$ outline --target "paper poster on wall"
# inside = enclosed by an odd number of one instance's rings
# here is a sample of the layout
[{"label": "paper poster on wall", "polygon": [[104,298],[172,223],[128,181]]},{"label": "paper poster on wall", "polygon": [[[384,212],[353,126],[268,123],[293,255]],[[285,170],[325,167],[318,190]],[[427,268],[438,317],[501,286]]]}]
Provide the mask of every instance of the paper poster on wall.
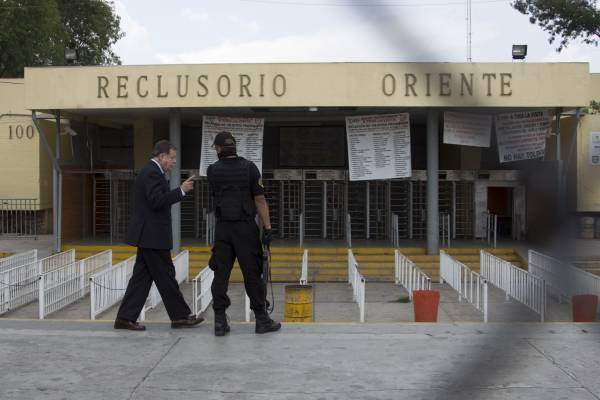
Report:
[{"label": "paper poster on wall", "polygon": [[216,152],[212,147],[215,137],[219,132],[226,131],[230,132],[236,140],[238,155],[252,161],[257,165],[258,169],[262,172],[263,138],[264,132],[264,119],[260,118],[243,118],[212,116],[203,116],[202,133],[202,145],[200,161],[200,176],[206,176],[206,171],[208,166],[217,160]]},{"label": "paper poster on wall", "polygon": [[453,112],[444,112],[444,133],[443,135],[444,143],[449,144],[482,147],[490,147],[492,120],[492,115],[473,114]]},{"label": "paper poster on wall", "polygon": [[500,163],[525,160],[545,157],[545,150],[546,138],[550,131],[550,120],[548,111],[542,110],[540,111],[529,111],[501,114],[497,115],[495,119],[496,132],[499,155]]},{"label": "paper poster on wall", "polygon": [[600,132],[590,132],[590,142],[589,147],[590,157],[590,161],[591,165],[600,165]]},{"label": "paper poster on wall", "polygon": [[351,181],[410,177],[411,173],[410,133],[409,113],[373,115],[346,117],[346,123],[349,169]]}]

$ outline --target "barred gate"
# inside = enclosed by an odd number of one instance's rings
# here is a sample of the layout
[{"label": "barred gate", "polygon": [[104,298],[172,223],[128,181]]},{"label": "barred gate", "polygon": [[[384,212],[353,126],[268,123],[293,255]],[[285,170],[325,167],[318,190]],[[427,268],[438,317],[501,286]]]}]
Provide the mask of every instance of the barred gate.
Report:
[{"label": "barred gate", "polygon": [[37,238],[38,230],[38,212],[40,208],[40,204],[38,199],[0,199],[0,237],[5,238],[23,238],[28,237]]}]

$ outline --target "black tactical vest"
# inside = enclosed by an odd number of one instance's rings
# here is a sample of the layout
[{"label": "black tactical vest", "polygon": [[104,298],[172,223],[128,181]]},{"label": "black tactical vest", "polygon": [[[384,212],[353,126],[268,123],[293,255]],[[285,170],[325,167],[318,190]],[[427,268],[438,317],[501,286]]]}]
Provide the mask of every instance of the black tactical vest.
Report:
[{"label": "black tactical vest", "polygon": [[252,219],[256,216],[255,204],[250,191],[250,161],[240,157],[233,159],[223,159],[214,163],[211,168],[211,182],[214,190],[215,202],[215,214],[218,220],[227,221],[236,221]]}]

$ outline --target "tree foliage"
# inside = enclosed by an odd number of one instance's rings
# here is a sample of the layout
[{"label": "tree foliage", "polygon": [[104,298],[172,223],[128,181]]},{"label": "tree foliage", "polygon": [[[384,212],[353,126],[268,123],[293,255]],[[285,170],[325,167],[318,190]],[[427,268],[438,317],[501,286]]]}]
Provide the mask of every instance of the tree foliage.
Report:
[{"label": "tree foliage", "polygon": [[548,40],[551,44],[558,40],[557,52],[567,47],[568,43],[576,39],[582,39],[584,43],[597,45],[600,38],[600,9],[598,8],[595,0],[516,0],[511,5],[522,14],[529,15],[529,19],[532,24],[537,24],[550,35]]},{"label": "tree foliage", "polygon": [[79,64],[84,65],[101,65],[120,64],[120,60],[111,47],[124,35],[120,28],[120,17],[115,13],[113,1],[97,0],[0,0],[0,77],[22,77],[24,66],[64,65],[64,48],[79,49]]}]

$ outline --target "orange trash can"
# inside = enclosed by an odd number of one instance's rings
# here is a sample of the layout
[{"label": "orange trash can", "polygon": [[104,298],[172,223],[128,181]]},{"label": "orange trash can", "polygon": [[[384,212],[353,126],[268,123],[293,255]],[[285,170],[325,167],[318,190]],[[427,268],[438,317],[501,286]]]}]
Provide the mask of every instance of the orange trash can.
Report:
[{"label": "orange trash can", "polygon": [[414,318],[415,322],[437,322],[438,308],[440,299],[440,295],[439,291],[433,290],[415,290],[413,294]]},{"label": "orange trash can", "polygon": [[598,296],[589,294],[584,294],[582,295],[576,295],[572,297],[572,306],[573,322],[593,322],[596,320],[596,316],[598,303]]}]

